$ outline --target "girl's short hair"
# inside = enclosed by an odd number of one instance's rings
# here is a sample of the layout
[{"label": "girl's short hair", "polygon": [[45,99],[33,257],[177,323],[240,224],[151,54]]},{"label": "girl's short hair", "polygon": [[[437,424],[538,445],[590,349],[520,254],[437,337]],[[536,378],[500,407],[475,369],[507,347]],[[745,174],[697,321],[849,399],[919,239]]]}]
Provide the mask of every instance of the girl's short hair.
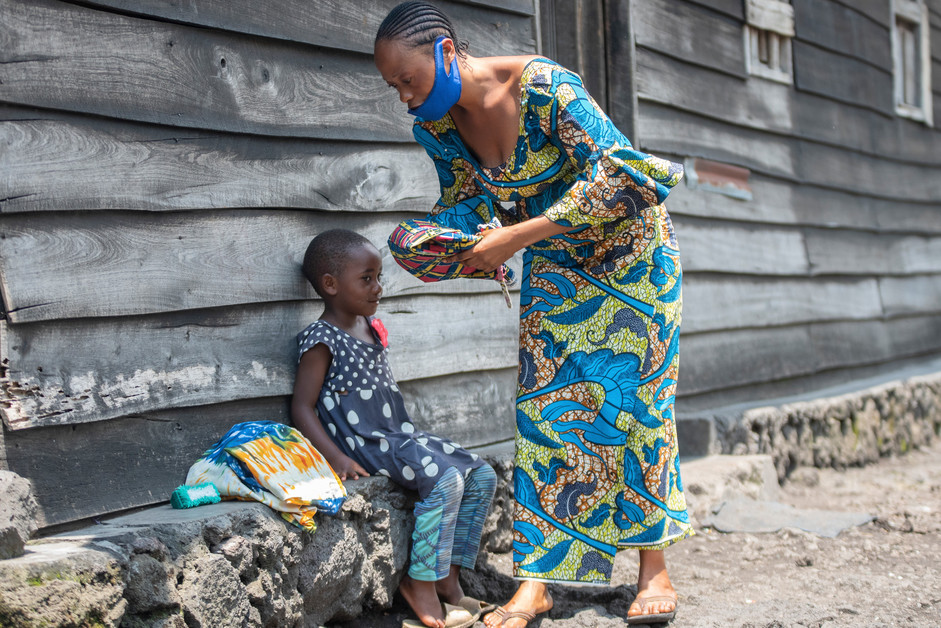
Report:
[{"label": "girl's short hair", "polygon": [[344,266],[349,257],[349,253],[365,245],[373,246],[369,240],[357,232],[346,229],[332,229],[323,232],[313,238],[306,250],[302,267],[303,274],[321,297],[325,296],[322,291],[322,279],[325,274],[337,275],[341,273]]},{"label": "girl's short hair", "polygon": [[459,40],[453,25],[447,16],[439,9],[428,2],[417,0],[411,0],[401,3],[392,9],[380,25],[375,38],[376,43],[382,40],[402,40],[414,48],[432,44],[441,36],[449,37],[454,43],[458,56],[465,57],[468,46],[467,41]]}]

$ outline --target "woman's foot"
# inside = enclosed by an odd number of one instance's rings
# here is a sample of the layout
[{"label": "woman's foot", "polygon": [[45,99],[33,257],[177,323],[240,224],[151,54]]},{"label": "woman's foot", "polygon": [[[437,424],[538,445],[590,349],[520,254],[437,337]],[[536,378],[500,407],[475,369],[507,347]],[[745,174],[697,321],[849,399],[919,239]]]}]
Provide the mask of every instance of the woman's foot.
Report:
[{"label": "woman's foot", "polygon": [[[536,615],[549,611],[553,607],[553,602],[544,582],[526,580],[521,583],[517,591],[509,602],[502,606],[506,613],[517,611],[527,611]],[[507,620],[505,624],[500,624],[503,619],[500,613],[494,612],[485,616],[483,621],[488,628],[494,628],[500,626],[504,628],[523,628],[527,623],[525,619],[514,617]]]},{"label": "woman's foot", "polygon": [[640,554],[640,566],[638,576],[638,591],[637,596],[628,611],[628,617],[669,613],[676,610],[676,593],[669,578],[665,564],[664,551],[642,550]]},{"label": "woman's foot", "polygon": [[464,598],[464,593],[459,581],[460,566],[452,565],[447,577],[435,583],[435,590],[439,599],[444,602],[454,605],[459,605],[460,601]]},{"label": "woman's foot", "polygon": [[442,607],[435,590],[435,582],[416,580],[407,575],[402,580],[399,587],[399,591],[422,623],[431,628],[444,628],[445,624]]}]

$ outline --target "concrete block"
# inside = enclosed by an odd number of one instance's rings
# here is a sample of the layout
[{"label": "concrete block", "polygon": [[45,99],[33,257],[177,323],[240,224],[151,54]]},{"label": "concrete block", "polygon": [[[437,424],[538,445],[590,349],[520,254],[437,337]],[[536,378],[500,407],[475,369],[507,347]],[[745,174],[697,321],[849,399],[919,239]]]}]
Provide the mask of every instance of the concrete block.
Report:
[{"label": "concrete block", "polygon": [[778,499],[780,488],[771,455],[716,455],[681,462],[681,475],[689,512],[694,522],[700,523],[722,502],[739,499],[761,500],[772,501]]}]

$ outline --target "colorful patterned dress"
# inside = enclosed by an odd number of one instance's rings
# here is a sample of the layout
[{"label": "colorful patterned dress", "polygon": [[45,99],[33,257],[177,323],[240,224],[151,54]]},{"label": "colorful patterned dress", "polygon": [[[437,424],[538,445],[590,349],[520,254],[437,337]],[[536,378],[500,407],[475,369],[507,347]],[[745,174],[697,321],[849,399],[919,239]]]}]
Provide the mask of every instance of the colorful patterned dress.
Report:
[{"label": "colorful patterned dress", "polygon": [[636,151],[586,92],[579,77],[550,60],[536,59],[526,65],[521,80],[521,118],[517,147],[505,164],[495,168],[482,167],[464,144],[449,114],[439,121],[417,120],[413,132],[435,163],[443,194],[427,219],[466,230],[469,212],[476,222],[487,222],[494,214],[507,226],[541,215],[573,230],[534,244],[525,251],[521,295],[515,484],[516,511],[514,528],[515,574],[520,579],[609,584],[615,552],[618,548],[660,549],[692,534],[680,478],[673,408],[677,377],[681,294],[680,258],[670,218],[661,202],[682,177],[682,166]]}]

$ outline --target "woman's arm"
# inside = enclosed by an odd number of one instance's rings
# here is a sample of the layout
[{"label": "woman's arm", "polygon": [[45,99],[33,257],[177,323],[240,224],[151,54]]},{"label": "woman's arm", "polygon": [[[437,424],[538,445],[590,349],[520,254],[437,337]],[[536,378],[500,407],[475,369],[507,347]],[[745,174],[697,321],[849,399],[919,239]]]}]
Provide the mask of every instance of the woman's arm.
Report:
[{"label": "woman's arm", "polygon": [[332,357],[328,348],[322,344],[317,344],[302,355],[298,368],[294,386],[291,410],[292,422],[325,458],[341,480],[354,479],[369,475],[358,463],[347,456],[339,449],[326,432],[315,409]]},{"label": "woman's arm", "polygon": [[552,236],[569,231],[572,227],[560,225],[543,216],[538,216],[513,225],[484,231],[481,235],[483,239],[473,247],[454,256],[445,259],[446,262],[461,262],[468,266],[489,272],[498,268],[521,249]]}]

